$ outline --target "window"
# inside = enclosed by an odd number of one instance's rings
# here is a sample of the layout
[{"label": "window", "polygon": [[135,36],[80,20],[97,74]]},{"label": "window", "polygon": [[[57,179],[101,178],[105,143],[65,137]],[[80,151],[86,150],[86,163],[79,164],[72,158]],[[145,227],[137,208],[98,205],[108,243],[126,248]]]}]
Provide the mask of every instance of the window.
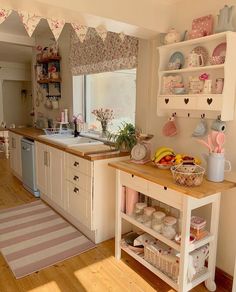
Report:
[{"label": "window", "polygon": [[104,108],[109,108],[114,110],[115,117],[109,125],[109,131],[116,131],[122,122],[126,122],[135,123],[136,90],[136,69],[130,69],[128,70],[122,70],[111,72],[101,73],[82,76],[76,76],[73,78],[74,96],[74,113],[83,112],[86,123],[88,123],[89,128],[96,127],[99,131],[101,128],[100,122],[96,121],[95,115],[91,114],[93,109]]}]

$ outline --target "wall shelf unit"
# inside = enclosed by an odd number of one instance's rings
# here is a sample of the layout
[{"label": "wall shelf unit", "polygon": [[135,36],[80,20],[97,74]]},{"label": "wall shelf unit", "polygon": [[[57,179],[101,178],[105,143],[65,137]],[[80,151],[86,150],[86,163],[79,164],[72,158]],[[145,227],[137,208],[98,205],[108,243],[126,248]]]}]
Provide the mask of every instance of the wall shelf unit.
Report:
[{"label": "wall shelf unit", "polygon": [[[232,72],[234,72],[236,65],[236,56],[234,52],[236,44],[236,32],[224,32],[200,38],[158,47],[159,55],[159,67],[158,71],[159,83],[159,87],[157,99],[157,115],[170,115],[174,112],[176,112],[178,116],[184,116],[199,117],[204,113],[206,118],[216,118],[220,115],[222,120],[227,121],[234,119],[235,111],[236,80]],[[202,91],[198,94],[192,94],[189,85],[190,78],[198,78],[202,73],[207,73],[212,81],[212,88],[211,92],[207,94],[203,94]],[[187,57],[197,47],[202,47],[207,51],[208,55],[206,58],[205,66],[192,67],[188,67]],[[173,90],[168,90],[168,84],[166,87],[166,81],[168,77],[171,78],[171,76],[179,76],[179,77],[184,85],[186,94],[176,95]],[[226,55],[224,64],[220,64],[214,65],[210,64],[209,59],[212,55],[216,47],[222,43],[226,43],[226,51],[221,53]],[[168,70],[168,66],[171,56],[176,52],[180,52],[184,57],[184,63],[181,69]],[[224,82],[223,90],[221,94],[218,94],[215,89],[216,87],[216,79],[223,78]],[[202,85],[205,83],[202,80]]]}]

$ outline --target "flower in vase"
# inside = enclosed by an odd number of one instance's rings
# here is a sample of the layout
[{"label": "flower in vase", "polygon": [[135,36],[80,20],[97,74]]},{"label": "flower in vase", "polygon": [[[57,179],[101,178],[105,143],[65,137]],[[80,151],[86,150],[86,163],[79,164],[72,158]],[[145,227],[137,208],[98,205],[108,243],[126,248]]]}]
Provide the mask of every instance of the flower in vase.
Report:
[{"label": "flower in vase", "polygon": [[94,114],[96,118],[96,120],[100,122],[102,127],[102,130],[104,133],[107,132],[107,127],[109,122],[113,119],[114,119],[114,111],[111,109],[105,108],[101,108],[99,109],[94,109],[92,112],[93,116]]}]

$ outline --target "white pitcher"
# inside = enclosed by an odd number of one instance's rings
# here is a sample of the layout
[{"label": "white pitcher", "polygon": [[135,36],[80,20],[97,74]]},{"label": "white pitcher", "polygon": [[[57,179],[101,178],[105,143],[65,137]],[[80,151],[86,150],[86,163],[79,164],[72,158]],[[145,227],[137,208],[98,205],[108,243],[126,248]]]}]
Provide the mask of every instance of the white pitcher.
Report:
[{"label": "white pitcher", "polygon": [[206,172],[207,178],[209,181],[218,182],[222,182],[224,179],[224,172],[230,172],[231,170],[231,165],[230,161],[226,160],[225,161],[224,153],[215,153],[213,152],[208,155],[204,154],[202,154],[205,159],[206,159],[207,163],[207,170]]},{"label": "white pitcher", "polygon": [[196,67],[203,66],[204,64],[203,56],[200,54],[194,53],[196,52],[191,52],[188,57],[188,67]]}]

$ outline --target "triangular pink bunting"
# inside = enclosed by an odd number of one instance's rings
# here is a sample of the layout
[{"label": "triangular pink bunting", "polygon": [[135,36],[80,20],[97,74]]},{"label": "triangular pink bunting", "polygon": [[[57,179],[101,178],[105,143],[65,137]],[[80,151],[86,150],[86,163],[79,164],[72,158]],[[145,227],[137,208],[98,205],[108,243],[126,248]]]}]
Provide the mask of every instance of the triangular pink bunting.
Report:
[{"label": "triangular pink bunting", "polygon": [[118,34],[122,42],[123,42],[125,38],[125,34],[122,32]]},{"label": "triangular pink bunting", "polygon": [[18,13],[23,24],[29,36],[31,37],[40,20],[41,20],[41,17],[36,15],[33,13],[31,13],[23,11],[18,11]]},{"label": "triangular pink bunting", "polygon": [[0,24],[4,22],[9,15],[11,14],[12,10],[11,9],[7,10],[9,9],[0,9]]},{"label": "triangular pink bunting", "polygon": [[88,31],[88,27],[83,25],[79,25],[74,23],[71,23],[71,24],[73,28],[76,33],[76,34],[81,42],[83,43],[86,37],[87,31]]},{"label": "triangular pink bunting", "polygon": [[98,26],[97,28],[95,28],[98,34],[101,38],[104,42],[107,36],[107,32],[108,32],[104,26],[102,25]]},{"label": "triangular pink bunting", "polygon": [[53,34],[55,39],[58,40],[59,37],[61,33],[65,23],[65,21],[63,20],[47,19],[49,26]]}]

